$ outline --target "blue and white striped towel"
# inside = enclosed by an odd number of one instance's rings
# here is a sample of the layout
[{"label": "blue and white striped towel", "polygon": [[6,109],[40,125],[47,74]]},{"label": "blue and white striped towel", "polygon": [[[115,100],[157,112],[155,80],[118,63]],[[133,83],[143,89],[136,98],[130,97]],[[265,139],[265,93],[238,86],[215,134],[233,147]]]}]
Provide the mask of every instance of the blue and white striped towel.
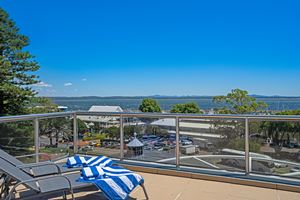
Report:
[{"label": "blue and white striped towel", "polygon": [[134,173],[129,175],[116,176],[109,178],[100,179],[96,179],[94,183],[105,195],[109,200],[123,200],[128,199],[130,193],[138,186],[145,181],[143,179],[140,175]]},{"label": "blue and white striped towel", "polygon": [[135,173],[125,168],[118,166],[111,166],[103,167],[99,166],[95,167],[96,166],[92,166],[90,167],[84,167],[81,171],[81,178],[79,179],[84,179],[85,181],[92,180],[92,181],[98,178],[103,178],[119,176],[124,175],[131,175]]},{"label": "blue and white striped towel", "polygon": [[91,157],[85,156],[75,156],[67,158],[66,167],[70,168],[79,167],[95,166],[99,166],[103,167],[112,165],[113,163],[113,161],[109,158],[105,156],[95,156]]},{"label": "blue and white striped towel", "polygon": [[110,166],[108,167],[86,167],[82,169],[82,177],[77,181],[84,182],[89,182],[93,183],[105,194],[108,199],[113,200],[122,200],[127,199],[131,191],[132,191],[139,185],[144,182],[143,177],[129,170],[119,166]]},{"label": "blue and white striped towel", "polygon": [[74,167],[87,166],[87,164],[86,159],[88,158],[81,156],[72,156],[74,157],[70,157],[67,159],[66,166],[70,168]]},{"label": "blue and white striped towel", "polygon": [[81,172],[81,175],[83,179],[88,180],[93,180],[99,178],[104,178],[105,173],[102,169],[102,167],[98,166],[92,166],[90,167],[84,167]]}]

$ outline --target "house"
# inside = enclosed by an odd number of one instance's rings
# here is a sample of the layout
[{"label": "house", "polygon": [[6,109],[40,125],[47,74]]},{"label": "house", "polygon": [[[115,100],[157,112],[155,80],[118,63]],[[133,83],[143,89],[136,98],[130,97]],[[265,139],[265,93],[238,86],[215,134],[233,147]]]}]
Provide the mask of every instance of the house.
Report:
[{"label": "house", "polygon": [[[86,115],[84,116],[78,116],[79,119],[90,124],[93,124],[98,123],[100,127],[105,128],[111,127],[114,126],[119,126],[119,119],[118,117],[98,115],[89,115],[91,116]],[[88,111],[92,113],[106,113],[119,112],[123,112],[123,109],[119,106],[103,106],[93,105]]]}]

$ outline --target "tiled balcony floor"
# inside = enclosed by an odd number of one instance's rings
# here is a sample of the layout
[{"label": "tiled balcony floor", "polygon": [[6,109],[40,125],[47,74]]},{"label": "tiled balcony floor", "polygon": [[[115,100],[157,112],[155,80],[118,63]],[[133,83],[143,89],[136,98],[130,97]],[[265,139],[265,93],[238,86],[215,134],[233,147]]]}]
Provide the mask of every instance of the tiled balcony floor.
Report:
[{"label": "tiled balcony floor", "polygon": [[[260,188],[256,187],[233,184],[209,181],[186,178],[162,175],[146,173],[139,173],[145,178],[145,184],[150,200],[195,200],[199,199],[208,200],[300,200],[300,193],[291,192],[271,189]],[[101,193],[96,191],[86,191],[80,191],[75,194],[77,200],[90,200],[94,199],[103,200],[105,199]],[[139,187],[131,193],[131,199],[144,200],[145,198],[144,194],[141,188]],[[50,196],[37,199],[48,199],[57,200],[62,199],[58,193],[57,197]]]}]

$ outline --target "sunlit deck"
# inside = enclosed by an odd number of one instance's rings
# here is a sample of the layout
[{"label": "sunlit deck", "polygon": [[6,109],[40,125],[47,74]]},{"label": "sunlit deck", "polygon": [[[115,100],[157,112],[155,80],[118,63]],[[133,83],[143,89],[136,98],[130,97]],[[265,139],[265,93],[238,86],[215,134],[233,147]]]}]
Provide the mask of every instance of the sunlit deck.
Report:
[{"label": "sunlit deck", "polygon": [[[262,188],[250,186],[211,181],[164,175],[145,173],[140,173],[145,179],[145,185],[147,189],[150,200],[187,200],[194,199],[217,200],[262,200],[260,199],[269,200],[295,200],[300,198],[300,193],[271,189]],[[101,193],[91,188],[91,190],[86,190],[76,191],[75,195],[77,200],[89,200],[93,199],[104,200],[106,199]],[[131,193],[131,199],[143,200],[145,197],[140,187],[139,187]],[[49,196],[45,196],[41,198],[31,198],[34,199],[47,199],[58,200],[62,198],[60,193]]]}]

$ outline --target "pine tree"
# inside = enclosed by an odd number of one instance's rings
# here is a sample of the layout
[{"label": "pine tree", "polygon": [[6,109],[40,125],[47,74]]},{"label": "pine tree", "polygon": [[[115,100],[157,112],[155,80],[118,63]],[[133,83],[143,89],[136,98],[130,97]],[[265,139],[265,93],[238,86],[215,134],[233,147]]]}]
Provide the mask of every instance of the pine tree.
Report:
[{"label": "pine tree", "polygon": [[25,112],[25,108],[31,97],[35,97],[36,93],[32,88],[32,84],[38,83],[37,76],[31,73],[37,71],[40,67],[36,61],[34,60],[34,56],[29,53],[30,52],[24,50],[24,46],[25,47],[29,45],[29,39],[25,36],[20,33],[19,29],[16,25],[14,21],[10,19],[8,14],[0,7],[0,116],[6,115],[21,114]]}]

